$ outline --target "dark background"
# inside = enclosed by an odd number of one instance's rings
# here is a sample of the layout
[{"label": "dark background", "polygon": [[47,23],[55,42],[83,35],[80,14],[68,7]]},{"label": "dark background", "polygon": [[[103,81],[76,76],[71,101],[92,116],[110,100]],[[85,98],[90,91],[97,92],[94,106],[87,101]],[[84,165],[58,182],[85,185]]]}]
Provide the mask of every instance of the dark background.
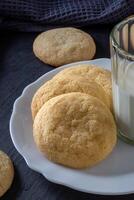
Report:
[{"label": "dark background", "polygon": [[[88,194],[76,191],[68,188],[64,186],[57,185],[50,182],[41,175],[31,170],[26,164],[24,160],[18,153],[13,145],[10,137],[9,128],[9,122],[12,110],[13,104],[15,100],[22,92],[25,86],[26,86],[35,80],[40,76],[54,68],[39,61],[34,55],[32,51],[32,44],[34,39],[38,33],[33,33],[7,32],[0,32],[0,148],[4,151],[10,156],[13,161],[15,170],[15,175],[13,183],[11,189],[3,196],[2,200],[68,200],[86,200],[90,199],[94,200],[107,199],[133,199],[134,195],[116,196],[112,197],[108,196],[103,196]],[[109,57],[109,34],[111,30],[112,26],[94,26],[82,28],[84,30],[91,34],[95,40],[97,48],[97,50],[95,58],[105,57]]]}]

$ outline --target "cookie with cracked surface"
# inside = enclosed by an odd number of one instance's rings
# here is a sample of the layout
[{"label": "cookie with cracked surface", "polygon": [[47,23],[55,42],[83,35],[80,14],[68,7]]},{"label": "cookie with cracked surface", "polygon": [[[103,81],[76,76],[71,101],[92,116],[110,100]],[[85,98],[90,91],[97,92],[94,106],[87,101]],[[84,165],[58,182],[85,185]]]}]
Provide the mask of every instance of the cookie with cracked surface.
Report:
[{"label": "cookie with cracked surface", "polygon": [[42,61],[46,63],[56,67],[65,64],[78,61],[87,60],[92,59],[95,54],[96,50],[95,42],[91,36],[83,31],[72,27],[69,27],[65,28],[58,28],[46,31],[38,35],[35,39],[33,45],[33,51],[36,57],[37,57]]},{"label": "cookie with cracked surface", "polygon": [[2,151],[0,151],[0,196],[1,198],[10,187],[12,183],[14,175],[14,170],[12,162],[8,156]]},{"label": "cookie with cracked surface", "polygon": [[46,102],[36,115],[33,126],[33,136],[36,144],[39,149],[48,159],[52,161],[69,167],[76,168],[82,168],[91,167],[107,157],[113,149],[116,143],[117,138],[116,127],[115,122],[111,113],[107,107],[98,99],[92,96],[82,93],[78,93],[74,92],[74,93],[63,94],[53,98]]},{"label": "cookie with cracked surface", "polygon": [[110,71],[98,66],[90,64],[83,64],[79,65],[75,65],[77,66],[67,68],[59,72],[54,78],[59,78],[60,76],[67,75],[79,75],[85,77],[90,80],[94,81],[100,85],[104,90],[107,96],[108,105],[111,111],[113,112],[113,108],[112,93],[112,86],[111,73]]},{"label": "cookie with cracked surface", "polygon": [[80,92],[88,94],[94,96],[98,98],[105,104],[108,106],[107,96],[106,95],[102,87],[98,84],[97,83],[90,80],[85,77],[72,75],[67,76],[69,75],[63,74],[65,75],[60,76],[55,79],[55,78],[47,82],[38,89],[33,98],[31,106],[32,115],[33,119],[34,119],[36,115],[39,110],[43,105],[45,102],[54,97],[65,93],[76,92]]}]

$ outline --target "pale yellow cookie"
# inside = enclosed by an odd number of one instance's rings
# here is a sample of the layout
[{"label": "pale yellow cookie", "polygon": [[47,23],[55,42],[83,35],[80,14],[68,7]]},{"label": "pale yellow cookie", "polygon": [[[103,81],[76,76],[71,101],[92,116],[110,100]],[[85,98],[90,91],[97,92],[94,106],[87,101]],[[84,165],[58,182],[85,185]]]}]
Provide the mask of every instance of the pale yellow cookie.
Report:
[{"label": "pale yellow cookie", "polygon": [[40,151],[50,160],[57,163],[74,168],[81,168],[90,167],[94,165],[100,161],[106,158],[113,149],[116,143],[117,138],[116,127],[113,117],[111,113],[107,107],[98,99],[92,96],[82,93],[75,93],[77,92],[60,95],[53,98],[46,102],[36,115],[33,126],[33,134],[35,142]]},{"label": "pale yellow cookie", "polygon": [[44,103],[50,99],[54,97],[65,93],[74,92],[81,92],[86,93],[90,95],[94,96],[98,98],[108,106],[108,103],[106,95],[102,87],[98,84],[97,83],[90,80],[85,77],[80,76],[70,75],[68,76],[64,74],[65,75],[60,76],[55,79],[51,79],[51,80],[47,82],[38,89],[34,96],[32,101],[31,108],[33,119],[34,119],[37,113]]},{"label": "pale yellow cookie", "polygon": [[94,65],[84,64],[86,65],[79,65],[72,67],[67,68],[58,73],[54,78],[59,78],[60,76],[67,75],[80,75],[89,79],[90,80],[94,81],[100,85],[101,85],[105,92],[107,96],[108,104],[109,107],[112,112],[113,112],[113,108],[112,93],[112,87],[111,72],[108,70],[102,68],[98,66]]},{"label": "pale yellow cookie", "polygon": [[67,27],[69,28],[59,28],[50,30],[42,33],[38,35],[34,41],[33,46],[33,51],[36,57],[37,57],[42,61],[49,64],[54,66],[58,66],[69,63],[79,61],[92,59],[95,54],[96,50],[95,42],[91,36],[83,31],[72,27]]},{"label": "pale yellow cookie", "polygon": [[0,151],[0,197],[4,195],[4,194],[10,187],[12,183],[14,175],[14,170],[12,162],[8,156],[2,151]]}]

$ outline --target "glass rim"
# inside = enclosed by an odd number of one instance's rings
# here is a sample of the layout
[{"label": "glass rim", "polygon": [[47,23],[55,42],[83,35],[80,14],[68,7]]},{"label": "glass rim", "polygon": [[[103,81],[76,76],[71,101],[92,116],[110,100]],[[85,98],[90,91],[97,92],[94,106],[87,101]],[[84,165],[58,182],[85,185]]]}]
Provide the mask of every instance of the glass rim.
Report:
[{"label": "glass rim", "polygon": [[114,47],[120,51],[120,53],[126,57],[128,57],[132,59],[134,59],[134,54],[132,54],[128,52],[121,48],[119,44],[118,44],[114,35],[115,31],[117,31],[117,30],[120,26],[124,25],[131,20],[134,20],[134,15],[133,15],[129,17],[115,25],[112,30],[110,34],[110,38],[111,38],[113,43],[111,44],[115,46]]}]

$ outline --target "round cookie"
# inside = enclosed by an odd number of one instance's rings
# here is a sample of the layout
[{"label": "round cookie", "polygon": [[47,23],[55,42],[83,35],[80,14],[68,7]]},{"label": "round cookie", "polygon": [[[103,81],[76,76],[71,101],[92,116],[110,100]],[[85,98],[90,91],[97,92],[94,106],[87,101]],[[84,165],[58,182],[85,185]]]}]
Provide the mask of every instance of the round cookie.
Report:
[{"label": "round cookie", "polygon": [[3,195],[10,187],[12,183],[14,175],[14,170],[12,162],[10,159],[4,152],[0,151],[0,197],[3,196]]},{"label": "round cookie", "polygon": [[36,57],[37,57],[42,61],[46,63],[54,66],[58,66],[69,63],[79,61],[92,59],[95,54],[96,50],[96,47],[93,38],[88,34],[81,30],[75,28],[69,27],[67,28],[60,28],[49,30],[38,35],[34,41],[33,46],[33,51]]},{"label": "round cookie", "polygon": [[59,78],[60,76],[67,75],[80,75],[89,79],[90,80],[94,81],[100,85],[104,90],[107,96],[108,106],[109,106],[111,111],[113,112],[113,108],[112,93],[112,87],[111,72],[108,70],[102,68],[98,66],[94,65],[84,64],[86,65],[75,65],[77,66],[67,68],[58,73],[54,78]]},{"label": "round cookie", "polygon": [[106,95],[102,87],[98,84],[97,83],[90,80],[85,77],[78,76],[72,75],[66,76],[68,75],[62,75],[55,79],[51,79],[51,80],[47,82],[38,89],[33,98],[31,106],[32,115],[33,119],[34,119],[37,113],[44,103],[50,99],[56,96],[66,93],[75,92],[79,92],[86,93],[90,95],[94,96],[98,98],[102,101],[108,106],[108,103]]},{"label": "round cookie", "polygon": [[81,168],[90,167],[102,160],[105,159],[112,150],[116,143],[117,137],[116,130],[116,126],[113,117],[111,113],[107,108],[101,101],[94,97],[83,93],[68,93],[53,98],[46,102],[36,115],[33,126],[33,134],[35,142],[40,151],[50,160],[57,163],[74,168]]}]

